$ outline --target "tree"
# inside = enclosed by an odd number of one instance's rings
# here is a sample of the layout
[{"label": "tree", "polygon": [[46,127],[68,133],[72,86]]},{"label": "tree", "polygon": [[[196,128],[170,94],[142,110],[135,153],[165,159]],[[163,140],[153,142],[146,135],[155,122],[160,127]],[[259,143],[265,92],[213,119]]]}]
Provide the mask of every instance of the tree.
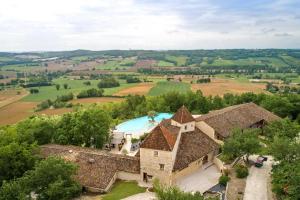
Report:
[{"label": "tree", "polygon": [[110,123],[111,125],[111,118],[107,112],[97,107],[90,107],[90,108],[77,111],[72,113],[68,113],[64,115],[58,125],[57,131],[54,137],[54,141],[63,144],[71,144],[81,146],[101,148],[107,140],[108,142]]},{"label": "tree", "polygon": [[290,115],[294,109],[295,108],[291,102],[285,97],[277,96],[272,96],[268,95],[265,100],[264,99],[261,103],[261,106],[272,112],[273,112],[281,117],[286,117]]},{"label": "tree", "polygon": [[7,182],[8,181],[4,181],[2,186],[0,189],[0,200],[30,200],[32,199],[30,195],[30,190],[25,183],[24,185],[23,182],[19,180],[14,180]]},{"label": "tree", "polygon": [[272,189],[277,195],[280,199],[295,200],[300,199],[300,192],[299,194],[300,188],[300,160],[296,161],[298,162],[289,162],[283,161],[273,167],[272,172]]},{"label": "tree", "polygon": [[239,157],[245,155],[246,155],[246,160],[248,161],[249,156],[252,154],[258,153],[260,150],[260,146],[257,132],[259,131],[255,129],[247,129],[243,130],[239,129],[235,129],[237,130],[234,130],[232,136],[228,138],[225,142],[223,147],[223,151],[224,155],[226,155],[232,158]]},{"label": "tree", "polygon": [[34,170],[30,171],[24,178],[27,179],[29,185],[34,192],[38,195],[38,199],[42,199],[57,200],[55,199],[67,200],[79,195],[81,191],[81,187],[73,178],[77,170],[77,166],[60,158],[48,157],[47,159],[42,161],[38,163]]},{"label": "tree", "polygon": [[77,196],[81,193],[81,188],[79,184],[74,180],[74,176],[77,170],[77,166],[60,158],[52,157],[48,157],[48,158],[38,163],[33,170],[28,171],[24,176],[16,180],[4,183],[0,190],[0,200],[4,199],[17,200],[27,200],[32,199],[30,194],[34,193],[37,199],[44,200],[70,200]]},{"label": "tree", "polygon": [[154,120],[157,115],[156,111],[152,111],[154,110],[148,112],[148,118],[150,118],[152,122],[156,121]]},{"label": "tree", "polygon": [[58,90],[60,89],[60,85],[58,84],[55,85],[57,91]]},{"label": "tree", "polygon": [[64,89],[68,89],[68,84],[66,83],[63,84]]},{"label": "tree", "polygon": [[270,154],[278,161],[283,161],[292,162],[296,160],[300,160],[300,143],[299,143],[295,140],[296,139],[292,140],[286,137],[281,137],[275,136],[274,140],[273,141],[268,148]]},{"label": "tree", "polygon": [[32,169],[37,158],[34,154],[38,148],[34,145],[29,145],[25,143],[18,144],[17,142],[13,142],[11,143],[0,147],[0,184],[1,186],[3,180],[9,180],[14,179],[20,177],[28,170]]},{"label": "tree", "polygon": [[98,84],[98,87],[101,88],[109,88],[116,87],[120,86],[120,84],[115,78],[111,77],[107,77],[103,78]]},{"label": "tree", "polygon": [[286,137],[290,139],[297,137],[300,131],[300,125],[296,123],[291,121],[291,120],[287,118],[285,119],[279,120],[271,122],[264,127],[264,135],[266,135],[268,139],[272,141],[275,136],[280,137]]},{"label": "tree", "polygon": [[32,143],[36,142],[40,145],[51,143],[52,136],[55,131],[57,120],[57,118],[54,118],[42,116],[34,116],[20,122],[16,125],[19,138],[25,138],[26,136],[26,141]]}]

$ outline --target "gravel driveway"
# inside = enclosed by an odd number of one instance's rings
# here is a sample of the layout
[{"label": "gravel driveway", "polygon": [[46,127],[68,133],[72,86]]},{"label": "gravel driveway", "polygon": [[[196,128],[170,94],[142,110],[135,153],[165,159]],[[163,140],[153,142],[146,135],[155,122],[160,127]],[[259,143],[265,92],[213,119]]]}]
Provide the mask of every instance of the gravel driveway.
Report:
[{"label": "gravel driveway", "polygon": [[[272,167],[273,160],[272,157],[268,157],[268,159],[261,168],[258,168],[254,166],[251,167],[249,171],[249,175],[247,178],[246,182],[246,186],[244,196],[244,200],[268,200],[268,178],[269,178]],[[250,159],[254,161],[256,160],[257,156],[251,156]]]}]

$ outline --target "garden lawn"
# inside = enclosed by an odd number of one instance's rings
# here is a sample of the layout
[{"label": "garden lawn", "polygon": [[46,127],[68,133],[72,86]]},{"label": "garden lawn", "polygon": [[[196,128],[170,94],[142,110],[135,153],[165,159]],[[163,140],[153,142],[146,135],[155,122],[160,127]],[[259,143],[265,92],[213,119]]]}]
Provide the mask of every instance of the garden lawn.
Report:
[{"label": "garden lawn", "polygon": [[188,83],[179,82],[169,81],[160,81],[162,82],[158,82],[155,87],[154,87],[149,91],[148,95],[153,96],[161,95],[166,93],[174,91],[177,92],[184,93],[191,90],[191,85]]},{"label": "garden lawn", "polygon": [[136,182],[130,181],[131,182],[123,181],[117,181],[114,185],[112,189],[107,195],[103,196],[102,200],[117,200],[125,198],[136,194],[145,192],[146,190],[147,189],[138,186]]}]

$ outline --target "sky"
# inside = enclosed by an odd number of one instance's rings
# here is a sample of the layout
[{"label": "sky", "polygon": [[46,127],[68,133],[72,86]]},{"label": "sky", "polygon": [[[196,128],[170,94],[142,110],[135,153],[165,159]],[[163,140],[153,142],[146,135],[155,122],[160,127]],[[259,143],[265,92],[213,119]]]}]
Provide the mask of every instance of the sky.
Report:
[{"label": "sky", "polygon": [[49,51],[83,49],[97,50],[120,49],[152,49],[157,50],[180,49],[221,49],[244,48],[300,48],[300,0],[0,0],[0,51]]}]

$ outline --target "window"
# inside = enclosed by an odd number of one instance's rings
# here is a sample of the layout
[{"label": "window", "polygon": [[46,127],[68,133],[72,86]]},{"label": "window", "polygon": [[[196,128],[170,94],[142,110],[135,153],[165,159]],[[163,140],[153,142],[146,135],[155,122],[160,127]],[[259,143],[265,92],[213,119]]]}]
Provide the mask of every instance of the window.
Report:
[{"label": "window", "polygon": [[187,125],[185,125],[185,130],[187,130]]},{"label": "window", "polygon": [[162,170],[163,172],[164,168],[164,164],[159,164],[160,168],[160,170]]},{"label": "window", "polygon": [[158,151],[154,151],[154,157],[158,157]]}]

